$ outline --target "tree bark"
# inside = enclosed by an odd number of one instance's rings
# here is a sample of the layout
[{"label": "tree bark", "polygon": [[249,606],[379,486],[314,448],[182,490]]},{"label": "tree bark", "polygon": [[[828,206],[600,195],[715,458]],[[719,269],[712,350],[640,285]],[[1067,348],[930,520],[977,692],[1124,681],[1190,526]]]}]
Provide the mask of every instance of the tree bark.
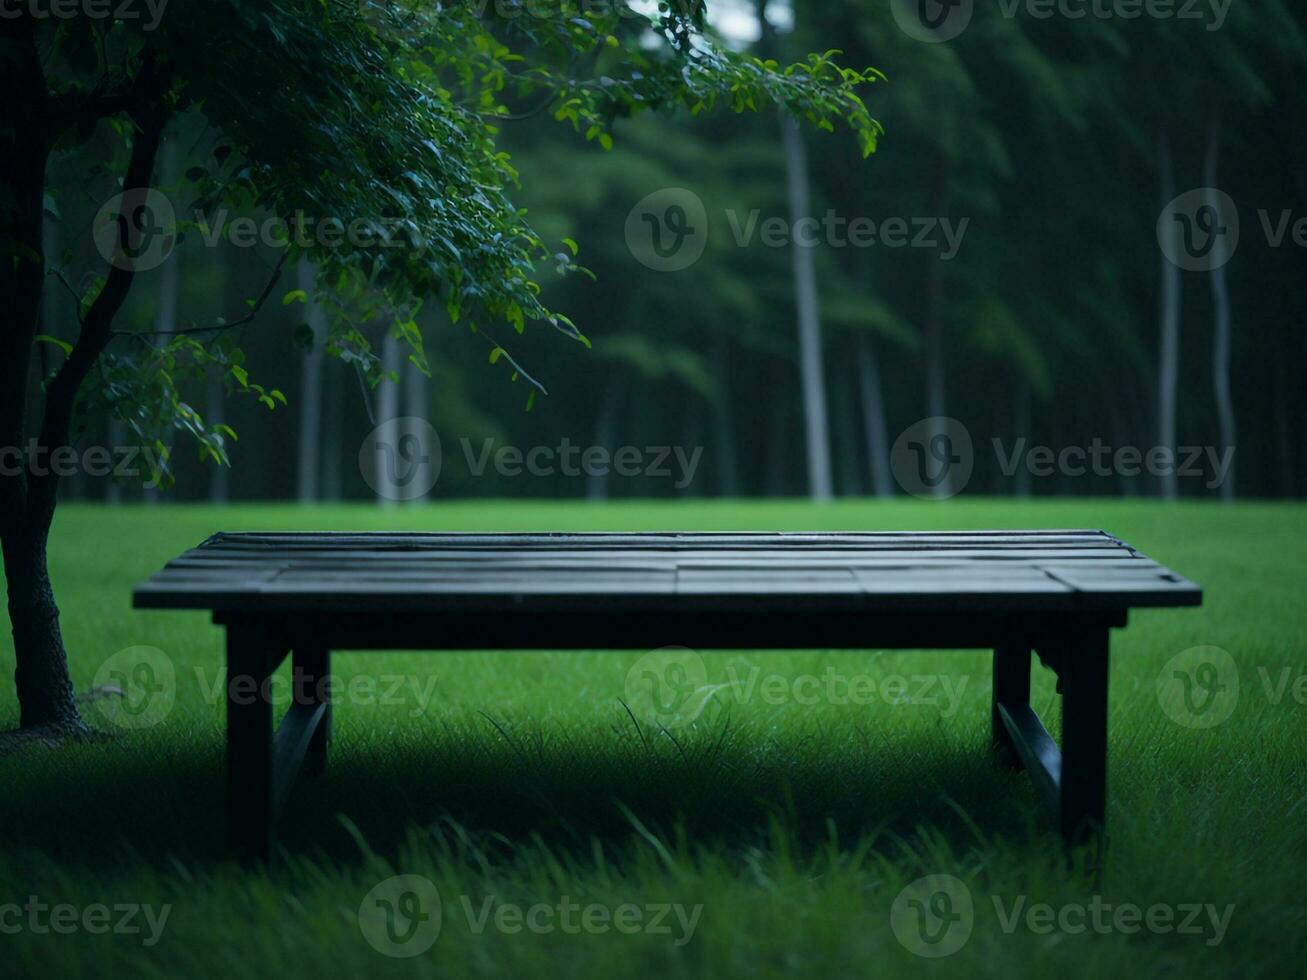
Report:
[{"label": "tree bark", "polygon": [[[0,45],[7,53],[0,61],[0,88],[23,95],[12,102],[12,125],[0,131],[13,136],[0,146],[0,238],[15,252],[0,263],[0,296],[4,296],[6,318],[0,332],[0,447],[27,446],[27,403],[32,346],[39,325],[46,264],[42,238],[45,180],[54,117],[34,38],[32,18],[0,18]],[[0,473],[0,552],[3,556],[15,655],[15,678],[22,728],[51,725],[79,731],[85,729],[77,709],[48,568],[47,545],[57,503],[58,475],[52,468],[19,466]],[[76,398],[83,382],[111,339],[111,326],[135,279],[130,266],[114,265],[85,317],[75,345],[47,386],[37,448],[39,461],[48,461],[51,451],[69,445]],[[167,113],[156,106],[141,114],[123,187],[126,191],[149,186]]]},{"label": "tree bark", "polygon": [[[614,373],[605,391],[599,413],[595,425],[594,444],[612,452],[618,429],[619,418],[624,388],[619,375]],[[586,488],[586,497],[591,500],[605,500],[609,497],[610,483],[610,468],[601,472],[597,470],[587,475]]]},{"label": "tree bark", "polygon": [[302,504],[319,500],[319,482],[321,454],[323,353],[322,346],[326,332],[322,309],[311,300],[314,289],[314,270],[308,259],[301,257],[297,267],[298,288],[311,296],[306,308],[306,323],[312,333],[312,346],[303,356],[300,401],[297,465],[297,498]]},{"label": "tree bark", "polygon": [[323,424],[323,443],[322,498],[328,501],[339,501],[343,498],[342,437],[344,422],[342,404],[347,379],[343,365],[333,357],[324,367],[324,392],[325,406]]},{"label": "tree bark", "polygon": [[858,345],[858,358],[859,378],[866,436],[870,477],[873,494],[880,499],[893,496],[893,489],[890,468],[890,453],[883,393],[880,377],[879,362],[874,342],[860,337]]},{"label": "tree bark", "polygon": [[[1179,364],[1181,281],[1179,267],[1163,253],[1160,268],[1160,333],[1158,393],[1158,445],[1175,451],[1177,440],[1177,399]],[[1175,188],[1169,134],[1163,127],[1159,140],[1160,188],[1163,208],[1175,198]],[[1165,499],[1175,499],[1178,495],[1178,485],[1174,466],[1160,478],[1160,492]],[[1179,225],[1173,222],[1164,223],[1162,233],[1172,237],[1172,254],[1178,254]]]},{"label": "tree bark", "polygon": [[[384,427],[384,432],[378,437],[381,444],[398,447],[400,435],[399,426],[400,381],[402,377],[402,355],[399,339],[388,331],[383,341],[381,359],[383,372],[395,375],[394,381],[388,377],[379,384],[377,390],[377,422],[379,427]],[[393,506],[394,501],[378,491],[377,502],[384,507]],[[372,465],[381,465],[375,459]],[[377,485],[383,485],[379,479]]]},{"label": "tree bark", "polygon": [[[407,431],[417,435],[418,422],[428,422],[430,413],[429,408],[429,380],[412,360],[406,360],[403,371],[403,397]],[[416,503],[425,500],[430,496],[428,492],[414,499]]]},{"label": "tree bark", "polygon": [[[1219,445],[1223,451],[1234,451],[1237,439],[1236,420],[1232,397],[1230,369],[1232,346],[1232,312],[1226,265],[1228,258],[1224,237],[1220,237],[1213,255],[1215,262],[1211,274],[1211,285],[1214,307],[1213,384],[1219,424]],[[1214,114],[1208,126],[1205,165],[1205,186],[1214,191],[1217,183],[1221,134],[1220,119]],[[1228,502],[1235,498],[1236,460],[1232,458],[1229,470],[1220,489],[1222,498]],[[1210,205],[1217,208],[1217,202],[1211,199]]]},{"label": "tree bark", "polygon": [[[1026,439],[1028,443],[1033,441],[1031,404],[1032,396],[1029,380],[1023,377],[1017,387],[1015,403],[1015,435],[1017,439]],[[1027,465],[1019,465],[1015,477],[1013,492],[1019,498],[1026,499],[1032,496],[1032,475]]]},{"label": "tree bark", "polygon": [[734,422],[731,399],[730,341],[719,334],[715,344],[714,363],[717,386],[712,405],[715,452],[718,463],[718,491],[720,496],[731,498],[739,496],[739,472]]},{"label": "tree bark", "polygon": [[[943,420],[947,417],[945,379],[944,304],[944,276],[945,264],[938,255],[932,255],[927,277],[924,333],[926,365],[926,413],[931,423],[930,438],[947,433]],[[941,153],[936,166],[936,170],[930,194],[930,216],[943,218],[948,196],[949,169],[947,160]],[[935,493],[944,498],[952,495],[951,477],[947,473]]]},{"label": "tree bark", "polygon": [[[225,398],[226,394],[223,377],[219,370],[211,370],[208,375],[206,389],[206,421],[212,426],[225,422]],[[230,496],[229,466],[213,464],[209,467],[209,501],[215,504],[226,504]]]},{"label": "tree bark", "polygon": [[[5,297],[5,323],[0,332],[0,447],[25,447],[32,346],[39,327],[46,267],[43,237],[44,185],[50,143],[46,120],[48,97],[29,18],[0,20],[0,44],[8,52],[0,62],[0,84],[6,92],[23,94],[11,100],[14,124],[3,131],[13,134],[0,148],[0,239],[16,251],[0,262],[0,296]],[[26,460],[0,474],[0,551],[3,557],[15,656],[15,680],[22,728],[54,723],[83,729],[76,704],[47,566],[47,539],[54,507],[35,506]]]},{"label": "tree bark", "polygon": [[832,440],[834,448],[835,491],[838,495],[844,497],[857,497],[862,495],[861,482],[862,470],[859,457],[856,423],[857,413],[854,388],[855,374],[851,370],[834,372],[830,383],[833,408]]},{"label": "tree bark", "polygon": [[[801,376],[810,495],[815,500],[829,500],[833,493],[827,409],[827,396],[823,365],[819,305],[816,281],[814,247],[791,241],[797,312]],[[786,165],[788,194],[792,228],[796,228],[801,220],[810,218],[809,182],[803,138],[796,122],[789,115],[782,115],[781,126]]]}]

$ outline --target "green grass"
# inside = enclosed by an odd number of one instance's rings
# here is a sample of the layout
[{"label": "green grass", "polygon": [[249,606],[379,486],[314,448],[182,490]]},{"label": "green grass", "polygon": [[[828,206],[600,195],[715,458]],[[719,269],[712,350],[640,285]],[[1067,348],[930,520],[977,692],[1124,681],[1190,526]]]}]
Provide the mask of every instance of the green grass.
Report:
[{"label": "green grass", "polygon": [[[163,650],[176,668],[177,704],[160,724],[104,742],[0,757],[0,906],[35,895],[44,903],[172,905],[160,939],[148,948],[142,935],[0,931],[0,974],[373,976],[914,976],[928,970],[962,976],[1287,976],[1307,955],[1307,764],[1307,708],[1288,691],[1276,702],[1263,685],[1307,672],[1307,507],[1083,501],[1032,503],[954,501],[947,505],[854,503],[466,504],[421,508],[62,509],[50,555],[76,685],[87,690],[106,657],[140,644]],[[340,703],[328,775],[299,784],[282,826],[285,852],[269,872],[245,871],[222,856],[222,709],[207,692],[220,678],[221,636],[202,614],[132,612],[129,586],[216,529],[862,529],[1102,526],[1206,586],[1203,609],[1136,614],[1112,646],[1109,861],[1096,885],[1064,862],[1027,779],[994,769],[988,755],[989,656],[974,652],[704,652],[710,682],[760,674],[868,677],[879,693],[866,704],[798,703],[792,696],[737,698],[728,687],[694,725],[667,736],[633,724],[619,701],[637,653],[338,654],[338,683],[393,676],[413,678],[399,704]],[[1109,905],[1234,907],[1224,936],[1135,931],[1004,930],[1003,918],[1014,903],[1088,904],[1095,894]],[[468,922],[463,896],[479,916],[485,903],[703,906],[690,939],[673,914],[669,932],[509,931]],[[396,873],[427,877],[443,896],[443,929],[431,949],[411,960],[382,957],[364,940],[357,913],[370,889]],[[1206,731],[1177,725],[1160,708],[1155,681],[1172,656],[1202,644],[1228,649],[1239,666],[1240,695],[1230,720]],[[905,885],[927,874],[955,875],[974,899],[974,931],[956,954],[928,961],[896,941],[892,906]],[[882,696],[894,676],[931,675],[961,694],[953,708]],[[1059,709],[1050,673],[1038,667],[1032,701],[1056,733]],[[19,714],[7,681],[0,692],[0,728],[13,727]],[[7,625],[0,662],[13,664]],[[108,726],[94,703],[87,719]]]}]

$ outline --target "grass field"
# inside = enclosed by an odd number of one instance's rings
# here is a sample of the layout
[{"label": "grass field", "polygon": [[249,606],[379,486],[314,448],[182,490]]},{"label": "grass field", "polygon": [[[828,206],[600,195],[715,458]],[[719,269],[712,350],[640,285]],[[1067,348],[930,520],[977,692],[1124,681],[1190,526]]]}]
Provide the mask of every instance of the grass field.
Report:
[{"label": "grass field", "polygon": [[[175,705],[158,723],[102,742],[0,757],[0,976],[723,976],[917,976],[1271,977],[1292,975],[1307,957],[1307,652],[1307,507],[1084,501],[1036,503],[957,501],[944,505],[910,503],[458,504],[419,509],[63,508],[50,555],[75,682],[87,691],[107,658],[128,647],[157,647],[175,671]],[[202,614],[132,612],[129,587],[216,529],[925,529],[929,528],[1104,527],[1206,587],[1203,609],[1138,614],[1112,644],[1109,859],[1097,883],[1066,864],[1026,777],[997,771],[988,756],[989,655],[977,652],[703,652],[709,683],[723,686],[696,721],[667,735],[633,724],[619,700],[638,653],[338,654],[336,732],[328,774],[298,786],[282,825],[285,852],[271,870],[252,874],[222,857],[221,635]],[[1227,650],[1237,666],[1229,718],[1207,729],[1184,724],[1164,709],[1157,679],[1175,656],[1201,645]],[[426,897],[402,959],[382,954],[388,937],[359,911],[412,890]],[[8,623],[0,640],[0,730],[17,724]],[[1059,717],[1052,675],[1038,667],[1032,701],[1055,733]],[[86,704],[87,720],[108,729],[116,701]],[[37,903],[72,906],[53,919]]]}]

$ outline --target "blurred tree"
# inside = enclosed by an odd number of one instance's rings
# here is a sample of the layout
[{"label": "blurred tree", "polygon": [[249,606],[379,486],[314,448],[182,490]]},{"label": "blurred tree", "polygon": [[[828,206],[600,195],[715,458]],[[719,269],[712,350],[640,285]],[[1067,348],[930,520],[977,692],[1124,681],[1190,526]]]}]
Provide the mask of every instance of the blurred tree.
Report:
[{"label": "blurred tree", "polygon": [[[311,303],[306,307],[304,324],[298,330],[297,342],[304,348],[301,373],[302,382],[299,398],[299,422],[297,468],[297,497],[302,503],[320,500],[320,481],[322,468],[323,350],[328,328],[326,317],[319,304]],[[297,266],[297,282],[299,290],[307,296],[314,288],[313,266],[306,256],[301,256]]]}]

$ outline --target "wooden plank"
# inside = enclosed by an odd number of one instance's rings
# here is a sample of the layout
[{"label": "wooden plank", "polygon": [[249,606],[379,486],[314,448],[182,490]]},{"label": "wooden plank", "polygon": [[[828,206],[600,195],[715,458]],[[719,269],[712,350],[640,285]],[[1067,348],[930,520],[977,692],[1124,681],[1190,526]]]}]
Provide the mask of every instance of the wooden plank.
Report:
[{"label": "wooden plank", "polygon": [[[893,601],[892,608],[874,613],[818,609],[821,615],[803,615],[814,608],[770,602],[761,610],[749,607],[724,612],[716,603],[672,615],[660,609],[636,610],[594,607],[581,616],[571,609],[548,611],[498,610],[494,616],[465,608],[462,602],[438,613],[399,606],[362,613],[347,610],[345,602],[325,603],[308,614],[293,617],[296,645],[324,645],[342,651],[393,650],[457,651],[470,650],[647,650],[665,646],[684,646],[700,650],[837,649],[991,649],[1017,635],[1028,636],[1037,647],[1043,638],[1064,631],[1123,626],[1124,613],[1102,613],[1001,611],[990,601],[944,613],[914,609],[912,599]],[[814,605],[824,597],[811,598]]]},{"label": "wooden plank", "polygon": [[543,545],[555,546],[561,542],[590,542],[603,547],[692,542],[739,542],[747,544],[784,542],[786,546],[807,541],[823,545],[839,541],[858,542],[901,539],[938,540],[1001,540],[1067,538],[1078,540],[1089,538],[1122,542],[1106,532],[1094,530],[1048,530],[1004,531],[763,532],[521,532],[499,533],[467,532],[279,532],[218,532],[199,546],[206,547],[227,543],[257,546],[311,546],[317,542],[352,542],[374,547],[384,544],[403,546],[423,545],[430,542],[456,542],[468,547],[486,543],[493,546],[508,541],[517,546]]},{"label": "wooden plank", "polygon": [[790,563],[887,566],[898,564],[913,566],[936,563],[977,563],[987,565],[1030,563],[1064,564],[1070,569],[1104,567],[1160,567],[1156,563],[1117,549],[1028,548],[999,550],[942,548],[911,551],[886,549],[846,551],[784,550],[751,551],[739,550],[661,552],[633,549],[616,552],[557,551],[479,552],[444,550],[391,552],[358,550],[284,551],[261,553],[187,553],[168,563],[167,569],[197,569],[293,567],[436,567],[445,566],[469,568],[501,566],[642,567],[659,568],[691,564],[713,567],[786,565]]},{"label": "wooden plank", "polygon": [[1085,611],[1198,604],[1202,590],[1101,531],[1048,532],[924,532],[708,534],[219,534],[181,556],[135,590],[139,607],[288,612],[328,608],[337,597],[355,611],[547,609],[570,608],[583,613],[616,603],[625,608],[659,610],[671,615],[720,598],[723,607],[761,610],[779,600],[795,611],[886,610],[891,599],[912,600],[911,609],[941,613],[992,600],[1002,609]]},{"label": "wooden plank", "polygon": [[437,534],[399,536],[385,534],[325,535],[308,534],[264,538],[236,535],[207,540],[193,550],[276,550],[326,548],[360,548],[399,551],[433,548],[480,549],[568,549],[615,550],[633,548],[672,550],[697,548],[707,550],[720,548],[761,549],[902,547],[969,546],[995,547],[1049,544],[1070,547],[1129,547],[1118,539],[1105,534],[1067,534],[1019,533],[988,535],[949,533],[839,533],[797,535],[749,534],[668,535],[657,533],[540,536],[532,534],[473,535]]}]

